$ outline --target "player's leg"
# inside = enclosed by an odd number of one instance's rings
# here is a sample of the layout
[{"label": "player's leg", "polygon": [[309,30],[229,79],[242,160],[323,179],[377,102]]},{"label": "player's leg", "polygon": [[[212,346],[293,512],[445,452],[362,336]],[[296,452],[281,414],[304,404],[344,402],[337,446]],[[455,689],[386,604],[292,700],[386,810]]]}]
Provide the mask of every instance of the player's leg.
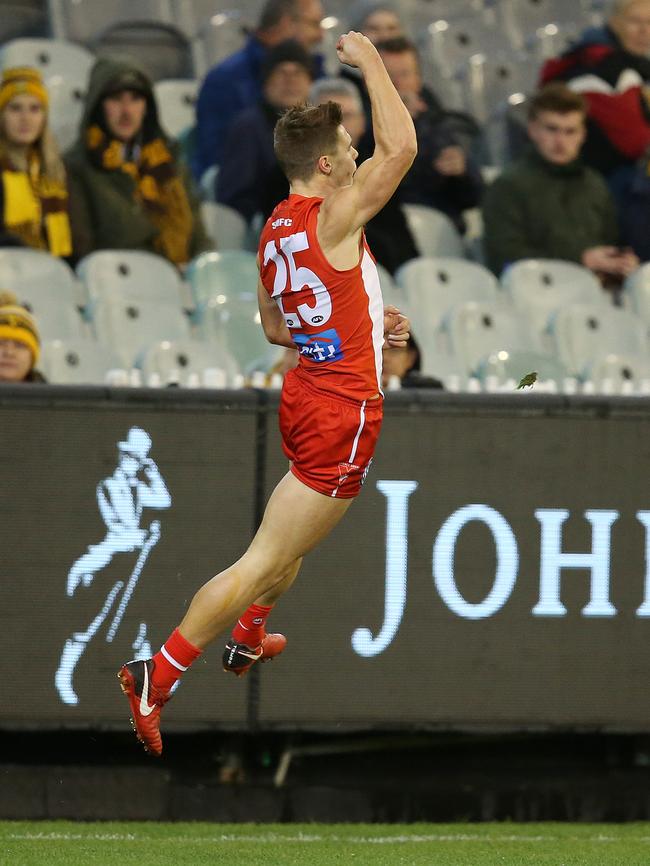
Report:
[{"label": "player's leg", "polygon": [[196,593],[184,618],[179,627],[179,631],[187,641],[202,649],[206,646],[244,609],[257,598],[280,587],[290,567],[326,537],[341,519],[353,500],[328,497],[309,488],[289,472],[278,484],[269,501],[261,524],[248,550],[235,564],[210,580]]},{"label": "player's leg", "polygon": [[266,631],[266,622],[276,602],[292,585],[299,571],[303,558],[301,557],[290,565],[280,582],[254,601],[240,616],[225,645],[222,661],[224,671],[240,676],[246,674],[255,663],[270,661],[284,651],[287,641],[284,635]]},{"label": "player's leg", "polygon": [[134,729],[147,750],[156,756],[162,754],[162,743],[159,729],[161,708],[169,697],[171,686],[201,653],[204,648],[244,609],[256,599],[274,590],[278,593],[289,578],[291,568],[335,527],[350,506],[352,499],[339,499],[320,494],[303,484],[292,473],[287,473],[275,489],[269,501],[260,527],[246,553],[233,565],[211,579],[199,589],[180,625],[152,660],[128,662],[119,672],[120,682],[130,704]]}]

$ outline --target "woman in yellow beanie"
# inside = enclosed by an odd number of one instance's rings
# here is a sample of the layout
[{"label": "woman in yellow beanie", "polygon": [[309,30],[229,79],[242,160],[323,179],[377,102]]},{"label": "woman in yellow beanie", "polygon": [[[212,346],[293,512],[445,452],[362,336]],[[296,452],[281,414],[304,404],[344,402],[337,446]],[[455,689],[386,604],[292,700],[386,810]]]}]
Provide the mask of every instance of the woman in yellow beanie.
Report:
[{"label": "woman in yellow beanie", "polygon": [[68,212],[68,193],[65,170],[56,142],[48,124],[48,95],[39,72],[29,67],[15,67],[3,71],[0,90],[0,245],[18,244],[48,251],[58,257],[69,257],[72,253],[71,233]]},{"label": "woman in yellow beanie", "polygon": [[35,369],[40,353],[40,339],[35,319],[27,309],[19,304],[15,295],[10,292],[0,292],[0,383],[31,382],[45,382],[44,377]]}]

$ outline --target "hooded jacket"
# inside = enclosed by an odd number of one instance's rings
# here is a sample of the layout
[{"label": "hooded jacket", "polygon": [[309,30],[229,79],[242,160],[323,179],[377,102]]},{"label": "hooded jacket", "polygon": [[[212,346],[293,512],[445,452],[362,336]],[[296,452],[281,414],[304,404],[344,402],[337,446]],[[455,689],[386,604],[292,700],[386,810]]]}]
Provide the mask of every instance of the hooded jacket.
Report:
[{"label": "hooded jacket", "polygon": [[[187,260],[214,246],[207,236],[200,217],[199,201],[193,190],[190,175],[178,159],[178,148],[161,129],[151,82],[146,75],[133,64],[112,58],[102,58],[93,66],[78,140],[65,157],[70,189],[70,212],[75,253],[80,258],[97,249],[129,249],[157,252],[154,242],[159,231],[136,195],[136,184],[132,177],[122,170],[108,170],[99,166],[91,159],[86,143],[87,129],[95,123],[102,125],[102,99],[120,82],[122,89],[142,90],[148,103],[142,129],[144,141],[160,137],[171,152],[187,195],[192,215],[192,227]],[[131,81],[137,86],[128,87]]]}]

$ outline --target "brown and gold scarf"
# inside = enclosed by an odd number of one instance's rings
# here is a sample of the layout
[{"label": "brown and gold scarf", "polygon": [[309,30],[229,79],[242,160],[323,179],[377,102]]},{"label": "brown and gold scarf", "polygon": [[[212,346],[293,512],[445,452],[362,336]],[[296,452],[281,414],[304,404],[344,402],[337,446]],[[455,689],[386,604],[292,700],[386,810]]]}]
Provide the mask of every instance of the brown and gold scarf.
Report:
[{"label": "brown and gold scarf", "polygon": [[135,197],[159,231],[154,246],[159,253],[176,264],[186,263],[190,257],[190,245],[193,227],[193,216],[185,187],[179,174],[173,156],[164,140],[158,136],[135,150],[127,160],[125,144],[115,139],[110,139],[98,125],[92,125],[86,131],[86,144],[91,157],[96,164],[109,171],[122,171],[133,179],[135,186]]},{"label": "brown and gold scarf", "polygon": [[65,185],[41,174],[41,161],[36,151],[29,151],[27,171],[17,170],[6,156],[0,157],[0,168],[2,179],[4,208],[3,219],[6,230],[23,240],[30,247],[47,250],[53,255],[64,257],[72,253],[71,233],[68,212],[68,194]]}]

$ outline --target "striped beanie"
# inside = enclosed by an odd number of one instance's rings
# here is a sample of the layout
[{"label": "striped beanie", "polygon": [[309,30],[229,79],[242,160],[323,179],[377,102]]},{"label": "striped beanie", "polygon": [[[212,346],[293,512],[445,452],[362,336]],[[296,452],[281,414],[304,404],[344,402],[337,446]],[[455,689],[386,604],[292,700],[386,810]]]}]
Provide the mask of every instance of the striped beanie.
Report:
[{"label": "striped beanie", "polygon": [[40,354],[40,338],[34,317],[25,307],[20,305],[15,294],[7,291],[0,291],[0,339],[13,340],[23,343],[31,350],[34,366],[37,362]]}]

